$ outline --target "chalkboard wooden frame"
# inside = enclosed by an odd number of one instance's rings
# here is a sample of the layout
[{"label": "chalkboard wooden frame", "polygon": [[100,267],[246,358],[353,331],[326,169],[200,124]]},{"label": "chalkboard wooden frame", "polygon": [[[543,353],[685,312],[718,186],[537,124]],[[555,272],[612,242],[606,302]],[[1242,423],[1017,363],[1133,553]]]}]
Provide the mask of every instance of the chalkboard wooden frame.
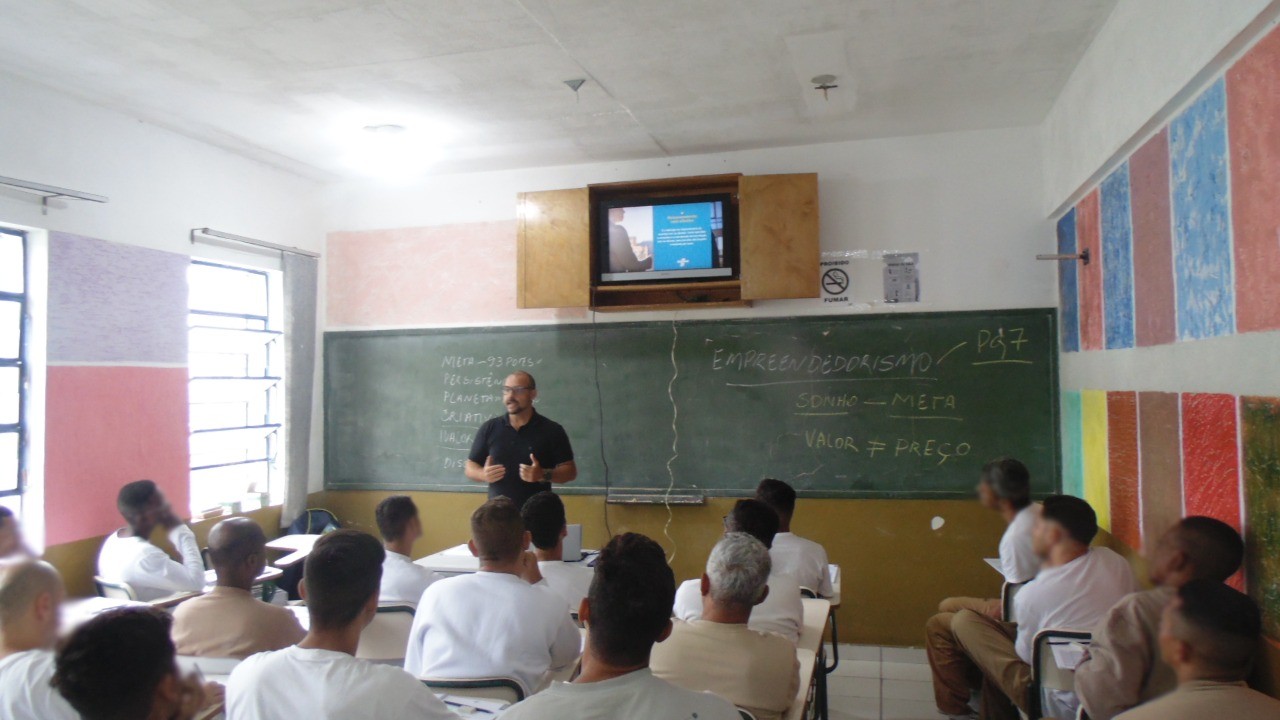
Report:
[{"label": "chalkboard wooden frame", "polygon": [[[459,343],[474,338],[492,338],[521,332],[581,345],[585,336],[600,344],[602,335],[617,336],[620,331],[643,340],[642,332],[687,338],[700,330],[730,334],[775,326],[797,328],[826,324],[879,329],[923,322],[943,328],[986,323],[1041,323],[1038,336],[1047,346],[1036,351],[1035,362],[1044,361],[1044,385],[1037,384],[1037,394],[1043,395],[1041,409],[1048,419],[1033,469],[1035,494],[1041,496],[1061,489],[1061,460],[1057,312],[1054,308],[980,311],[897,313],[866,315],[835,315],[740,319],[591,323],[546,325],[326,332],[325,337],[325,489],[409,490],[483,493],[486,487],[463,479],[461,468],[447,483],[396,478],[389,481],[347,476],[336,473],[340,453],[351,443],[336,442],[336,417],[343,411],[336,407],[334,349],[351,342],[375,342],[379,338],[396,342],[452,338]],[[808,487],[796,482],[799,496],[822,498],[859,498],[952,499],[971,498],[979,467],[988,458],[974,456],[952,465],[943,487],[894,488],[874,487],[852,488]],[[653,496],[657,503],[668,491],[667,482],[638,484],[610,480],[593,484],[580,475],[580,481],[556,488],[562,494],[602,494],[608,492]],[[726,484],[700,487],[679,481],[668,492],[681,495],[700,494],[713,497],[740,497],[753,495],[755,481],[742,481],[737,488]],[[572,427],[568,427],[581,468],[601,461],[600,433],[585,443]],[[668,378],[660,373],[650,389],[662,392],[661,402],[647,408],[656,412],[659,404],[667,407],[666,414],[653,420],[657,429],[669,428],[671,419],[666,394]],[[581,394],[609,359],[585,358],[585,373],[574,392]],[[565,390],[541,381],[545,397],[552,397]],[[616,474],[619,453],[609,446],[610,465]],[[481,413],[487,418],[501,412],[497,403]],[[666,348],[655,348],[654,355],[670,363]],[[646,464],[665,465],[669,452]],[[612,388],[605,394],[607,407],[612,407]],[[588,398],[591,413],[600,412],[599,406]],[[611,352],[602,344],[597,349],[602,355]],[[696,352],[682,345],[680,352]],[[548,416],[557,419],[557,413],[548,411]]]}]

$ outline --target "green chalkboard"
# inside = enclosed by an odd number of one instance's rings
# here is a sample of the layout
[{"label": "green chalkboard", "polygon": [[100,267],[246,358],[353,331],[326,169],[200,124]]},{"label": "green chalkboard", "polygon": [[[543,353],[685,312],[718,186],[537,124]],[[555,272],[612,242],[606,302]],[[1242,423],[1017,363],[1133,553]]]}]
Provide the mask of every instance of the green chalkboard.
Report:
[{"label": "green chalkboard", "polygon": [[513,369],[526,369],[538,378],[538,411],[564,425],[574,447],[580,478],[562,492],[748,495],[762,476],[784,478],[809,497],[970,497],[981,463],[1000,455],[1016,455],[1031,467],[1038,494],[1059,487],[1055,311],[1037,310],[535,326],[529,327],[326,333],[325,342],[326,487],[336,489],[484,490],[464,477],[462,467],[476,427],[501,411],[501,382]]}]

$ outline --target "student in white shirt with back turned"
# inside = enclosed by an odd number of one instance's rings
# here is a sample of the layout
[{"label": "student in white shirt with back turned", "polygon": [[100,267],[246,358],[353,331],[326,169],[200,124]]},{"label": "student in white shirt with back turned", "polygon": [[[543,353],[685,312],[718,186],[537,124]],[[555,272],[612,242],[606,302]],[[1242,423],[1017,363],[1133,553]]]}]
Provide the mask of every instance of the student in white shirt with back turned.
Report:
[{"label": "student in white shirt with back turned", "polygon": [[774,539],[770,553],[775,573],[792,575],[802,587],[810,590],[821,597],[831,598],[834,594],[827,554],[822,545],[794,534],[791,529],[796,503],[796,492],[788,483],[768,477],[760,482],[756,491],[756,499],[771,507],[779,515],[779,529]]},{"label": "student in white shirt with back turned", "polygon": [[321,536],[305,561],[303,582],[300,586],[310,617],[309,632],[297,646],[251,656],[233,670],[226,688],[228,720],[346,720],[353,717],[365,720],[456,720],[456,716],[426,686],[401,669],[354,658],[362,632],[375,618],[379,597],[378,591],[385,552],[375,537],[355,530],[338,530]]},{"label": "student in white shirt with back turned", "polygon": [[[1034,635],[1047,628],[1091,630],[1120,599],[1138,588],[1128,561],[1109,549],[1089,547],[1098,530],[1096,514],[1086,501],[1072,496],[1056,495],[1046,498],[1033,532],[1033,544],[1043,563],[1038,575],[1015,596],[1013,605],[1014,625],[966,609],[956,615],[951,625],[963,653],[983,675],[983,719],[1018,718],[1017,710],[1027,711]],[[1075,717],[1078,701],[1073,691],[1045,691],[1043,701],[1044,717]]]},{"label": "student in white shirt with back turned", "polygon": [[480,572],[443,579],[429,586],[419,604],[407,646],[405,670],[421,678],[472,679],[502,676],[516,678],[530,695],[542,685],[547,672],[566,668],[578,658],[582,639],[561,598],[542,584],[536,557],[524,550],[530,542],[518,509],[510,499],[501,496],[485,503],[472,514],[469,548],[480,561]]},{"label": "student in white shirt with back turned", "polygon": [[[768,576],[768,593],[763,602],[752,609],[748,627],[758,632],[779,634],[794,643],[798,642],[803,623],[803,608],[799,584],[792,576],[774,571]],[[758,500],[745,499],[738,501],[724,520],[725,533],[744,532],[756,538],[769,549],[772,545],[779,523],[778,515],[768,506]],[[703,610],[701,578],[683,582],[677,590],[673,616],[686,622],[701,619]]]},{"label": "student in white shirt with back turned", "polygon": [[376,507],[375,518],[386,551],[380,593],[380,604],[417,604],[428,586],[441,578],[435,572],[414,563],[411,556],[413,545],[423,534],[419,512],[411,497],[396,494],[385,499]]},{"label": "student in white shirt with back turned", "polygon": [[[128,583],[140,601],[149,601],[180,592],[200,592],[205,586],[205,567],[194,533],[175,515],[163,494],[152,480],[141,480],[125,484],[119,492],[117,506],[128,526],[106,536],[98,558],[98,575],[109,581]],[[171,542],[181,556],[181,562],[175,562],[165,551],[148,541],[156,526],[165,528]]]},{"label": "student in white shirt with back turned", "polygon": [[[999,548],[1001,571],[1007,582],[1022,583],[1034,577],[1041,563],[1032,546],[1032,529],[1040,506],[1031,502],[1031,480],[1029,471],[1024,464],[1014,458],[1004,457],[990,461],[983,466],[976,490],[979,501],[984,507],[999,513],[1006,524]],[[948,597],[939,604],[939,612],[926,621],[926,649],[933,672],[935,701],[942,714],[961,717],[969,713],[970,690],[967,675],[959,670],[967,667],[955,637],[952,626],[955,615],[964,609],[987,615],[994,620],[1003,620],[1002,600],[965,597]],[[987,571],[975,566],[974,573]]]},{"label": "student in white shirt with back turned", "polygon": [[79,716],[70,705],[50,684],[55,664],[54,650],[59,627],[59,609],[65,593],[62,582],[56,570],[45,562],[27,559],[0,562],[0,718],[7,720],[78,720]]},{"label": "student in white shirt with back turned", "polygon": [[612,538],[597,558],[595,576],[588,599],[582,602],[579,612],[589,632],[580,675],[570,683],[558,683],[505,711],[502,720],[689,720],[741,720],[738,711],[726,700],[713,694],[683,689],[655,677],[648,667],[653,646],[667,638],[672,630],[671,610],[674,594],[674,577],[661,546],[643,535],[627,533]]},{"label": "student in white shirt with back turned", "polygon": [[595,571],[581,562],[564,562],[563,545],[567,532],[567,522],[563,501],[549,490],[533,495],[525,504],[521,511],[522,519],[531,537],[540,572],[547,587],[564,599],[570,611],[576,613],[583,599],[587,596]]}]

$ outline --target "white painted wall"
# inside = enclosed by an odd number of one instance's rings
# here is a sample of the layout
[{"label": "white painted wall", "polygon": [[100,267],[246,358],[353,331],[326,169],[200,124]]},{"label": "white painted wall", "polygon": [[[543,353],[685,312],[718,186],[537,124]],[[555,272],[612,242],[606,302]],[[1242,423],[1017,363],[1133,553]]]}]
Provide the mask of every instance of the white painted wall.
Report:
[{"label": "white painted wall", "polygon": [[[729,317],[843,312],[938,311],[1050,306],[1056,304],[1052,265],[1034,260],[1034,254],[1050,249],[1053,232],[1040,210],[1040,154],[1036,127],[955,133],[635,161],[435,177],[399,188],[358,182],[339,184],[325,188],[325,225],[333,231],[429,226],[515,218],[517,192],[579,187],[595,183],[733,172],[748,174],[815,172],[819,174],[822,250],[896,250],[921,252],[922,303],[885,307],[882,301],[881,261],[855,261],[853,307],[825,305],[819,300],[774,301],[739,310],[687,311],[690,317]],[[639,320],[672,315],[626,313],[601,316],[601,320]],[[478,258],[466,271],[483,272],[484,258]]]},{"label": "white painted wall", "polygon": [[189,254],[189,229],[206,227],[318,251],[323,245],[324,227],[317,212],[318,187],[316,183],[12,76],[0,74],[0,175],[109,196],[108,205],[61,200],[43,216],[36,196],[0,188],[0,222],[74,233],[119,242]]},{"label": "white painted wall", "polygon": [[1099,178],[1117,152],[1127,154],[1126,143],[1140,140],[1169,115],[1161,111],[1179,106],[1185,88],[1192,94],[1199,91],[1197,76],[1214,74],[1257,33],[1257,25],[1280,13],[1280,0],[1120,0],[1070,77],[1042,125],[1045,173],[1042,213],[1052,215]]}]

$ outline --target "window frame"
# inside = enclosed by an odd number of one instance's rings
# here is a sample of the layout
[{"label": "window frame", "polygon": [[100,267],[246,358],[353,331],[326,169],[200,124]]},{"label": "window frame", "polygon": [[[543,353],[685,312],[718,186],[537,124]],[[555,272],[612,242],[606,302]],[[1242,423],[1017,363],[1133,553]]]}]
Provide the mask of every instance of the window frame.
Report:
[{"label": "window frame", "polygon": [[[197,328],[218,327],[213,325],[197,325],[192,322],[199,317],[245,320],[246,328],[225,328],[228,332],[267,333],[267,339],[263,340],[262,375],[250,374],[247,366],[243,377],[232,375],[197,375],[188,371],[189,383],[212,380],[257,382],[264,383],[261,421],[251,421],[246,417],[244,425],[197,429],[193,426],[188,429],[188,443],[202,434],[255,430],[262,430],[263,454],[242,460],[196,464],[193,456],[188,462],[189,473],[194,476],[195,472],[241,466],[263,465],[267,485],[262,491],[268,497],[262,504],[267,507],[277,493],[275,486],[281,470],[278,466],[285,429],[284,417],[271,421],[283,406],[279,397],[284,392],[283,357],[276,354],[284,352],[282,319],[276,317],[283,309],[275,307],[273,284],[282,281],[270,270],[193,257],[189,264],[216,268],[260,276],[263,284],[265,314],[230,312],[197,308],[188,301],[188,333]],[[219,500],[220,505],[240,502],[249,496],[247,488],[240,495]],[[193,513],[208,512],[212,507],[192,508]],[[193,403],[188,397],[188,418]],[[262,328],[246,327],[259,322]]]},{"label": "window frame", "polygon": [[19,309],[18,356],[14,359],[0,358],[0,367],[16,367],[18,371],[18,416],[17,423],[0,424],[0,434],[16,433],[18,442],[17,475],[13,490],[0,490],[0,497],[21,497],[25,491],[28,454],[28,394],[30,379],[30,369],[28,361],[27,342],[29,333],[28,298],[30,290],[30,271],[28,233],[8,227],[2,227],[0,233],[17,237],[22,248],[23,280],[23,289],[21,293],[0,291],[0,301],[17,302]]}]

